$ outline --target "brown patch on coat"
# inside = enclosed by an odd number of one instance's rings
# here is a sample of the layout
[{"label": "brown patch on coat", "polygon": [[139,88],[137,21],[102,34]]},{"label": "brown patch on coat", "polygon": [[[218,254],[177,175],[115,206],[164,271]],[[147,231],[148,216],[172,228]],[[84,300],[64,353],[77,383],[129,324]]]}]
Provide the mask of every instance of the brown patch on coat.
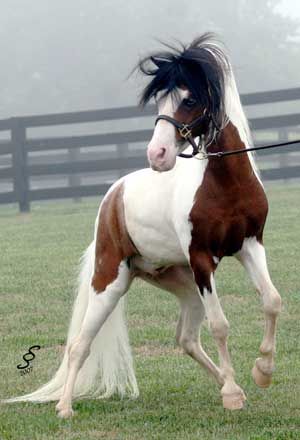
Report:
[{"label": "brown patch on coat", "polygon": [[[190,246],[190,258],[196,281],[202,293],[204,287],[211,291],[210,276],[217,266],[213,260],[213,256],[220,258],[224,256],[231,256],[240,250],[245,238],[254,236],[262,243],[263,230],[268,210],[268,205],[266,195],[253,170],[247,154],[238,155],[220,158],[210,158],[201,185],[196,193],[195,202],[190,214],[190,220],[192,224],[192,238]],[[236,150],[245,147],[235,126],[230,122],[219,135],[217,143],[213,143],[209,148],[210,152]]]},{"label": "brown patch on coat", "polygon": [[138,253],[132,242],[126,229],[124,208],[123,201],[123,193],[124,189],[123,182],[107,195],[103,202],[100,210],[97,234],[96,238],[95,267],[92,283],[93,287],[97,293],[103,292],[107,286],[117,278],[120,262]]}]

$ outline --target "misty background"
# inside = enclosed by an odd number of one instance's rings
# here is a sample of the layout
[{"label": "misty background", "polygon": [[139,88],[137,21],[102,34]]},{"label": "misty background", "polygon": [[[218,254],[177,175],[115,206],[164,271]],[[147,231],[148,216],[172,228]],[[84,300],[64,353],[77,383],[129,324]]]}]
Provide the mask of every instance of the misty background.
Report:
[{"label": "misty background", "polygon": [[1,1],[0,32],[1,66],[0,75],[1,85],[0,118],[33,114],[51,113],[132,105],[136,104],[145,79],[136,75],[128,76],[140,57],[161,47],[158,40],[173,42],[177,40],[188,43],[196,36],[207,31],[215,31],[229,51],[239,87],[241,93],[296,87],[300,86],[300,0],[227,0],[223,2],[218,0],[162,0],[155,2],[151,0],[88,0],[26,0]]}]

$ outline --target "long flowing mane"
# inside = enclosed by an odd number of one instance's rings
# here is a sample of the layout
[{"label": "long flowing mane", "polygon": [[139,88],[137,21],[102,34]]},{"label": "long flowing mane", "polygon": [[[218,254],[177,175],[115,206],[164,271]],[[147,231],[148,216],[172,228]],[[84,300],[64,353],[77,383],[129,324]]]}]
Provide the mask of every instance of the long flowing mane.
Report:
[{"label": "long flowing mane", "polygon": [[[212,33],[206,33],[195,39],[189,46],[182,45],[178,48],[165,44],[166,50],[150,54],[139,62],[138,67],[141,72],[153,78],[142,92],[140,103],[144,105],[159,94],[166,95],[175,91],[177,87],[184,85],[188,88],[201,107],[207,109],[216,125],[220,128],[225,127],[229,120],[237,127],[240,137],[246,147],[252,144],[250,131],[247,119],[242,107],[232,67],[225,49]],[[248,153],[250,161],[256,172],[256,168],[252,154]],[[209,137],[214,137],[214,127],[210,127]]]},{"label": "long flowing mane", "polygon": [[[247,147],[252,145],[252,138],[248,121],[243,109],[240,98],[235,79],[233,71],[230,64],[230,69],[228,73],[227,78],[225,90],[225,111],[229,120],[235,125],[239,133],[240,137],[242,141],[245,145]],[[258,177],[259,174],[258,169],[255,163],[254,156],[254,152],[247,152],[248,156],[253,169]]]}]

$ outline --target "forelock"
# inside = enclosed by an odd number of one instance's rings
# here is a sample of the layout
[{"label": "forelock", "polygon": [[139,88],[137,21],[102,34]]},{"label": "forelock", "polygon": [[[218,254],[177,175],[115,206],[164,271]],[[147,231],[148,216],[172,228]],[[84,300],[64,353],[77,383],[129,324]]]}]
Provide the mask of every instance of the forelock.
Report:
[{"label": "forelock", "polygon": [[165,45],[168,50],[152,54],[141,60],[137,67],[146,75],[153,77],[142,93],[140,101],[143,106],[160,92],[164,95],[171,93],[177,88],[181,86],[187,87],[198,103],[209,110],[216,120],[220,120],[224,111],[225,89],[226,74],[230,67],[226,56],[220,45],[216,43],[214,35],[206,33],[193,41],[190,45],[186,46],[182,45],[178,48],[169,45]]}]

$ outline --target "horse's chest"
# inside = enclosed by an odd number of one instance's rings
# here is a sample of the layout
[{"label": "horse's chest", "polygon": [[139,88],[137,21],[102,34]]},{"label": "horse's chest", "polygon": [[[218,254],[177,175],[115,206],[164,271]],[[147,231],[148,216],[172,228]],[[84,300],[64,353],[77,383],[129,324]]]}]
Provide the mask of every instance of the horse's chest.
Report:
[{"label": "horse's chest", "polygon": [[[154,193],[144,192],[143,197],[137,198],[132,198],[128,191],[125,205],[126,221],[128,232],[136,248],[141,256],[147,261],[161,266],[170,263],[181,263],[185,260],[185,256],[182,250],[179,237],[174,224],[172,200],[172,193],[163,193],[158,196]],[[163,187],[160,191],[167,191]]]},{"label": "horse's chest", "polygon": [[124,204],[127,230],[141,256],[152,263],[156,263],[160,266],[167,264],[185,264],[188,260],[188,250],[191,238],[191,228],[189,217],[194,201],[194,196],[202,180],[203,170],[197,160],[193,163],[178,160],[174,170],[167,173],[155,173],[149,169],[130,175],[125,185]]}]

